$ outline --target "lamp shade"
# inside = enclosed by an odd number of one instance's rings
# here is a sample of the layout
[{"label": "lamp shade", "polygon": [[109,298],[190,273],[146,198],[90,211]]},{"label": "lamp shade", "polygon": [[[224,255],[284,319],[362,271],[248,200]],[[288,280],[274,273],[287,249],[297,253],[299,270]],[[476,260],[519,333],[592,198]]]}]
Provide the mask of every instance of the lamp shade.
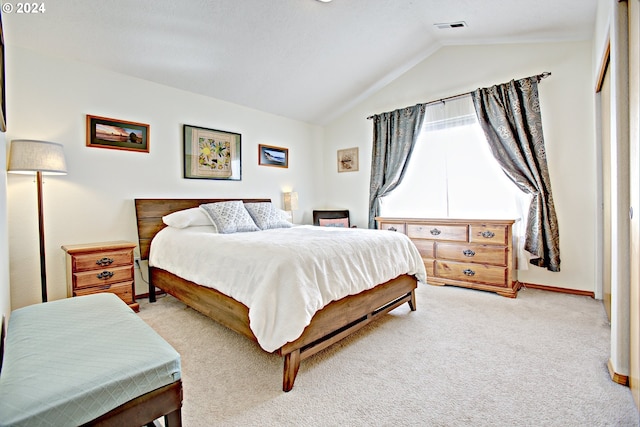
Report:
[{"label": "lamp shade", "polygon": [[14,173],[28,173],[41,172],[44,174],[66,174],[67,170],[65,158],[62,144],[51,142],[31,140],[13,140],[10,147],[9,162],[7,172]]},{"label": "lamp shade", "polygon": [[284,193],[284,210],[287,211],[293,211],[298,209],[298,193],[296,192],[288,192]]}]

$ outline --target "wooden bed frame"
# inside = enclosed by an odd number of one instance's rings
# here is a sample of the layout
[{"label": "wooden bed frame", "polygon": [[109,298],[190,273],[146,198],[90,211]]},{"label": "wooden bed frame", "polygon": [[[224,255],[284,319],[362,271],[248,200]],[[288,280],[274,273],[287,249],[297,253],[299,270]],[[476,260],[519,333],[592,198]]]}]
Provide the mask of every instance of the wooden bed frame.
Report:
[{"label": "wooden bed frame", "polygon": [[[309,357],[363,327],[369,323],[406,302],[412,311],[416,310],[415,290],[417,286],[417,278],[405,274],[363,292],[332,302],[316,313],[299,338],[282,346],[275,353],[284,357],[283,388],[285,392],[292,390],[301,361]],[[248,308],[243,304],[217,291],[183,279],[162,269],[149,267],[149,301],[154,303],[156,287],[177,298],[189,306],[237,332],[257,342],[257,340],[249,326]],[[270,202],[270,199],[135,199],[135,203],[141,259],[148,259],[151,240],[165,226],[162,221],[162,216],[180,210],[197,207],[201,204],[233,200],[242,200],[246,202]]]}]

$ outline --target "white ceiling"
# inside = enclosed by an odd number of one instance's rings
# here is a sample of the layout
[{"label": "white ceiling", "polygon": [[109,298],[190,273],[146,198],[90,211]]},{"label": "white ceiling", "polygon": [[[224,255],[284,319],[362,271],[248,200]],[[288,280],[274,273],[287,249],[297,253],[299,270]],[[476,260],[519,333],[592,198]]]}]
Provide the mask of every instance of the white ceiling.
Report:
[{"label": "white ceiling", "polygon": [[[589,40],[593,35],[597,0],[334,0],[330,3],[305,0],[44,0],[45,12],[36,14],[3,13],[5,44],[84,62],[125,74],[310,123],[325,124],[444,45]],[[467,28],[439,30],[433,24],[465,20]]]}]

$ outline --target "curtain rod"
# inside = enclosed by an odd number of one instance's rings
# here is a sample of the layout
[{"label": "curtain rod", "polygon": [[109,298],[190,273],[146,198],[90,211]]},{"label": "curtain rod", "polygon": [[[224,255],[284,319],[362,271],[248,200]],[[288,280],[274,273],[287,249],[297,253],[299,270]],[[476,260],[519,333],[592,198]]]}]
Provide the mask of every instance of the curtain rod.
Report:
[{"label": "curtain rod", "polygon": [[[470,92],[466,92],[436,100],[430,101],[423,103],[423,105],[429,105],[447,101],[448,100],[454,99],[466,96],[472,93]],[[538,83],[543,79],[549,77],[551,74],[551,72],[546,72],[546,71],[542,73],[531,77],[536,77]],[[372,119],[377,115],[367,116],[368,120]],[[522,79],[517,79],[520,80]]]}]

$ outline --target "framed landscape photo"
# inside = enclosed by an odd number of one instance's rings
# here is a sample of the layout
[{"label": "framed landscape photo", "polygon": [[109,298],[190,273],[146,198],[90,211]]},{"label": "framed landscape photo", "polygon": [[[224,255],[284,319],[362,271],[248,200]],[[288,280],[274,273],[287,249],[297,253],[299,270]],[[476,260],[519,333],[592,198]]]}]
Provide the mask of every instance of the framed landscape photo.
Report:
[{"label": "framed landscape photo", "polygon": [[241,135],[236,133],[188,125],[184,125],[184,178],[203,179],[236,180],[241,180]]},{"label": "framed landscape photo", "polygon": [[338,150],[337,155],[337,166],[338,172],[351,172],[359,170],[358,147],[353,148]]},{"label": "framed landscape photo", "polygon": [[103,117],[87,115],[86,119],[87,131],[87,135],[86,146],[91,147],[104,148],[143,152],[149,153],[149,125],[141,123],[120,120]]},{"label": "framed landscape photo", "polygon": [[5,58],[4,37],[4,33],[2,23],[2,18],[0,14],[0,117],[0,131],[6,132],[6,101],[5,66]]},{"label": "framed landscape photo", "polygon": [[288,149],[284,148],[260,144],[258,147],[259,152],[258,153],[259,165],[286,168],[288,168]]}]

